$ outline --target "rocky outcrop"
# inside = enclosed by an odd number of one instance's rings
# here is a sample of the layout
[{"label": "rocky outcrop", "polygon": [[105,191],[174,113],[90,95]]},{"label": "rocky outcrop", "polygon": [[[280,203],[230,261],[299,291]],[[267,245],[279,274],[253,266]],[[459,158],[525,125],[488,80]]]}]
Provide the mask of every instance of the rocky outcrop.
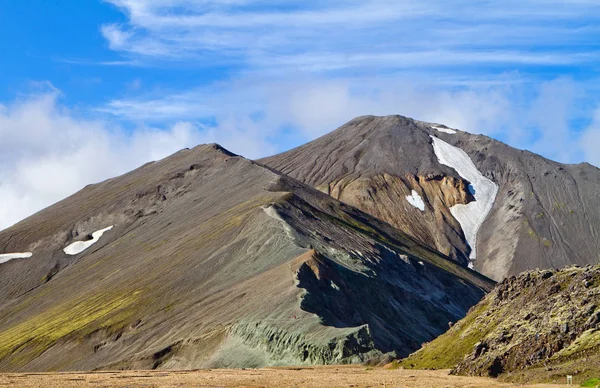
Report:
[{"label": "rocky outcrop", "polygon": [[461,320],[446,333],[407,358],[402,363],[405,367],[450,368],[457,374],[498,377],[515,381],[533,381],[562,380],[567,374],[576,376],[578,381],[583,381],[600,373],[598,350],[600,346],[600,266],[582,268],[572,267],[560,271],[548,270],[528,272],[516,277],[512,276],[502,282]]},{"label": "rocky outcrop", "polygon": [[[316,187],[333,197],[358,208],[386,222],[454,259],[465,266],[471,248],[465,243],[460,225],[451,214],[449,209],[456,204],[465,204],[471,201],[472,197],[467,188],[468,181],[448,176],[430,174],[426,176],[408,175],[401,177],[385,173],[345,177],[337,181],[330,182],[326,187]],[[410,204],[406,198],[414,191],[423,201],[425,210],[421,210]]]},{"label": "rocky outcrop", "polygon": [[244,345],[265,352],[268,356],[268,365],[300,365],[361,363],[373,357],[381,355],[381,351],[377,350],[368,327],[364,326],[353,328],[337,337],[330,338],[325,342],[316,341],[300,331],[291,332],[263,323],[254,323],[238,324],[233,327],[230,333],[232,337],[240,339]]}]

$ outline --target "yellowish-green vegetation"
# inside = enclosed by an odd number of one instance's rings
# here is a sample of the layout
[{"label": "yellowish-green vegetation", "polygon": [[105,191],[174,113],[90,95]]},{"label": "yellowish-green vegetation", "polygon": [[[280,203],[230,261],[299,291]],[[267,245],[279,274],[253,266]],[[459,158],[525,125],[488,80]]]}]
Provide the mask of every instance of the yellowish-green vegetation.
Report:
[{"label": "yellowish-green vegetation", "polygon": [[590,379],[581,384],[581,387],[595,387],[600,386],[600,378],[593,378],[591,379]]},{"label": "yellowish-green vegetation", "polygon": [[139,298],[140,290],[128,294],[116,296],[102,295],[96,295],[89,298],[65,303],[51,308],[0,333],[0,360],[8,356],[18,354],[13,359],[13,363],[25,362],[34,358],[46,350],[61,339],[71,336],[80,338],[98,329],[109,329],[123,324],[132,313],[134,309],[127,309]]},{"label": "yellowish-green vegetation", "polygon": [[596,328],[599,316],[597,305],[597,291],[600,267],[582,267],[572,266],[559,271],[535,271],[506,279],[462,320],[443,335],[427,344],[421,349],[396,365],[411,368],[441,369],[452,368],[456,374],[497,376],[504,380],[518,383],[533,382],[562,382],[566,375],[573,375],[577,384],[598,375],[600,368],[600,358],[597,353],[600,348],[600,330]]},{"label": "yellowish-green vegetation", "polygon": [[398,365],[406,368],[417,369],[448,369],[453,367],[467,354],[471,352],[475,344],[484,337],[496,327],[495,323],[475,320],[488,309],[488,303],[481,303],[474,308],[467,316],[447,332],[436,339],[425,347],[401,361]]},{"label": "yellowish-green vegetation", "polygon": [[595,328],[586,331],[579,336],[572,344],[558,353],[554,355],[553,359],[567,358],[582,352],[596,348],[600,347],[600,329]]}]

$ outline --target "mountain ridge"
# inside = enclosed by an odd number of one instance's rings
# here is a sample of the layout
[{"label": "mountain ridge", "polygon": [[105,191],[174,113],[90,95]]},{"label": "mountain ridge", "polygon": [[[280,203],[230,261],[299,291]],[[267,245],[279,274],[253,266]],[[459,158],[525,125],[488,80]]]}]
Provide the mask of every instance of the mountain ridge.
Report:
[{"label": "mountain ridge", "polygon": [[[451,256],[465,266],[473,250],[482,251],[474,265],[477,270],[497,280],[526,270],[559,267],[571,264],[584,265],[600,261],[597,225],[600,225],[600,202],[595,194],[600,191],[600,170],[588,164],[563,165],[527,151],[519,150],[486,136],[474,135],[438,124],[431,124],[400,116],[364,116],[352,120],[336,130],[313,141],[286,152],[258,160],[337,198],[358,207],[404,231],[435,249]],[[469,182],[453,169],[440,163],[433,149],[431,135],[466,153],[483,176],[497,184],[499,190],[490,213],[477,232],[477,244],[472,248],[465,237],[464,227],[450,212],[455,205],[465,205],[474,201],[468,190]],[[425,212],[415,209],[406,199],[413,190],[422,198],[426,208]]]},{"label": "mountain ridge", "polygon": [[[25,371],[115,369],[185,369],[203,367],[242,367],[359,362],[392,351],[405,356],[444,331],[448,321],[456,321],[494,285],[492,281],[461,266],[379,220],[276,171],[210,145],[201,145],[84,189],[70,197],[0,233],[0,252],[31,251],[32,257],[0,263],[0,371]],[[90,247],[74,255],[65,254],[64,248],[112,225]]]}]

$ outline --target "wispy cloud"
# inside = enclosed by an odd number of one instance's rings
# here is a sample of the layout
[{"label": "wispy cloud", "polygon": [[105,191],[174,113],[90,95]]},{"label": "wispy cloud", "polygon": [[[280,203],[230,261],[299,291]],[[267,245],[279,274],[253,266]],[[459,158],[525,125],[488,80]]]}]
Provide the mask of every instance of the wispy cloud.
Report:
[{"label": "wispy cloud", "polygon": [[63,63],[78,65],[91,66],[110,66],[143,66],[143,63],[135,60],[93,60],[83,59],[69,58],[55,57],[51,59],[56,62]]},{"label": "wispy cloud", "polygon": [[470,78],[464,85],[461,78],[453,80],[446,79],[441,83],[405,76],[356,77],[331,79],[307,77],[295,80],[245,78],[225,84],[212,85],[170,94],[139,96],[134,98],[112,100],[100,109],[104,112],[124,120],[155,122],[167,122],[182,118],[193,121],[221,121],[233,118],[239,122],[252,122],[254,127],[262,128],[263,135],[274,136],[280,134],[282,128],[291,128],[299,134],[298,142],[307,141],[328,132],[356,116],[371,114],[375,115],[402,114],[421,120],[441,123],[473,133],[481,133],[495,137],[519,148],[526,148],[563,162],[578,162],[589,159],[581,143],[582,134],[572,130],[572,123],[586,117],[587,111],[581,107],[586,96],[583,84],[566,77],[536,83],[516,73],[506,74],[491,81],[473,82]]},{"label": "wispy cloud", "polygon": [[60,92],[48,83],[40,83],[39,91],[23,96],[13,103],[0,106],[0,199],[0,230],[90,184],[124,173],[146,162],[167,156],[181,149],[203,143],[218,142],[237,152],[257,157],[275,150],[274,146],[268,142],[266,135],[250,122],[225,121],[216,126],[206,126],[183,120],[179,120],[164,128],[140,125],[133,132],[123,131],[115,121],[93,120],[79,117],[60,103]]},{"label": "wispy cloud", "polygon": [[[58,62],[87,66],[101,66],[100,71],[117,73],[121,90],[101,97],[107,102],[90,108],[95,119],[78,117],[61,103],[62,92],[49,83],[34,84],[35,93],[21,94],[0,108],[0,228],[92,182],[112,176],[185,147],[205,142],[216,142],[247,157],[265,156],[319,136],[360,114],[401,114],[493,136],[520,148],[527,148],[564,162],[589,161],[600,165],[597,149],[600,145],[600,84],[596,78],[599,58],[600,4],[597,0],[314,0],[103,0],[123,13],[124,20],[109,20],[98,28],[111,52],[109,59],[55,58]],[[170,74],[184,68],[191,75],[189,83],[171,82]],[[78,108],[87,102],[77,101]]]},{"label": "wispy cloud", "polygon": [[591,123],[584,131],[581,137],[581,145],[583,149],[585,160],[597,166],[600,166],[600,152],[597,151],[600,149],[600,103],[595,109]]},{"label": "wispy cloud", "polygon": [[104,0],[120,8],[129,17],[125,25],[107,24],[101,28],[112,49],[127,56],[148,61],[171,61],[190,60],[194,63],[233,63],[256,70],[269,70],[276,66],[280,68],[298,68],[304,71],[328,71],[344,68],[377,69],[381,66],[405,68],[411,66],[439,67],[505,64],[554,66],[587,63],[599,59],[593,48],[600,18],[600,4],[596,2],[539,0],[525,2],[516,0],[475,2],[464,1],[366,0],[315,2],[286,2],[258,0],[212,1],[172,0],[168,2],[133,0]]},{"label": "wispy cloud", "polygon": [[[491,134],[508,142],[566,162],[582,160],[585,152],[580,144],[581,131],[573,131],[572,122],[588,122],[597,93],[586,92],[594,82],[600,55],[597,44],[600,33],[600,2],[584,0],[489,0],[477,2],[461,0],[338,0],[313,2],[265,0],[196,1],[192,0],[106,0],[127,15],[127,22],[119,25],[107,24],[102,28],[105,37],[116,52],[131,60],[154,65],[222,66],[230,80],[173,92],[113,99],[97,110],[126,120],[164,122],[180,118],[203,121],[217,121],[232,117],[243,120],[249,117],[261,117],[263,128],[295,128],[308,140],[360,114],[402,114],[456,126],[472,132]],[[573,147],[558,147],[555,138]]]}]

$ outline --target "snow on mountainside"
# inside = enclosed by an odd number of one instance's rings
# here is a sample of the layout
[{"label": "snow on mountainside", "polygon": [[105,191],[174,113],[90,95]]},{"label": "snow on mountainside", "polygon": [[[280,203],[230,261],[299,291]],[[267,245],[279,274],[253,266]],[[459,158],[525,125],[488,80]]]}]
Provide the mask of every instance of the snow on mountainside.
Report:
[{"label": "snow on mountainside", "polygon": [[471,261],[475,261],[476,257],[477,236],[479,229],[487,217],[492,208],[498,191],[498,186],[492,181],[481,174],[470,158],[464,151],[457,147],[453,146],[434,136],[432,136],[434,151],[440,163],[451,167],[457,171],[459,175],[470,182],[469,189],[470,193],[474,196],[475,200],[467,204],[457,204],[450,208],[453,216],[460,222],[467,241],[471,248],[471,252],[470,257]]},{"label": "snow on mountainside", "polygon": [[[493,287],[492,281],[462,266],[381,221],[274,170],[232,154],[217,145],[202,145],[145,165],[129,173],[86,188],[0,233],[1,252],[34,252],[31,258],[0,263],[0,371],[120,369],[188,369],[204,367],[253,367],[271,365],[301,365],[360,362],[392,351],[405,356],[447,330],[447,321],[457,321]],[[403,198],[403,204],[422,214]]]},{"label": "snow on mountainside", "polygon": [[109,226],[109,227],[93,232],[91,236],[92,238],[88,240],[82,241],[78,241],[74,242],[63,249],[64,252],[69,255],[76,255],[83,252],[94,244],[99,241],[103,234],[113,228],[113,226]]},{"label": "snow on mountainside", "polygon": [[[465,266],[469,265],[469,257],[477,259],[474,264],[478,271],[497,280],[534,268],[555,268],[573,264],[585,265],[600,262],[600,170],[588,164],[564,165],[526,151],[517,150],[489,137],[471,134],[436,124],[427,123],[400,116],[363,116],[353,120],[327,135],[292,150],[259,161],[379,218],[402,230]],[[424,212],[407,202],[413,191],[419,195],[428,211]],[[446,150],[446,157],[454,155],[459,159],[446,163],[436,155],[436,150]],[[472,194],[469,185],[476,189]]]},{"label": "snow on mountainside", "polygon": [[415,190],[412,190],[411,194],[407,196],[406,197],[407,201],[412,205],[422,211],[425,211],[425,205],[422,198],[420,196]]},{"label": "snow on mountainside", "polygon": [[29,252],[25,252],[23,253],[18,253],[0,254],[0,264],[5,263],[11,260],[17,259],[28,258],[32,257],[33,253]]}]

